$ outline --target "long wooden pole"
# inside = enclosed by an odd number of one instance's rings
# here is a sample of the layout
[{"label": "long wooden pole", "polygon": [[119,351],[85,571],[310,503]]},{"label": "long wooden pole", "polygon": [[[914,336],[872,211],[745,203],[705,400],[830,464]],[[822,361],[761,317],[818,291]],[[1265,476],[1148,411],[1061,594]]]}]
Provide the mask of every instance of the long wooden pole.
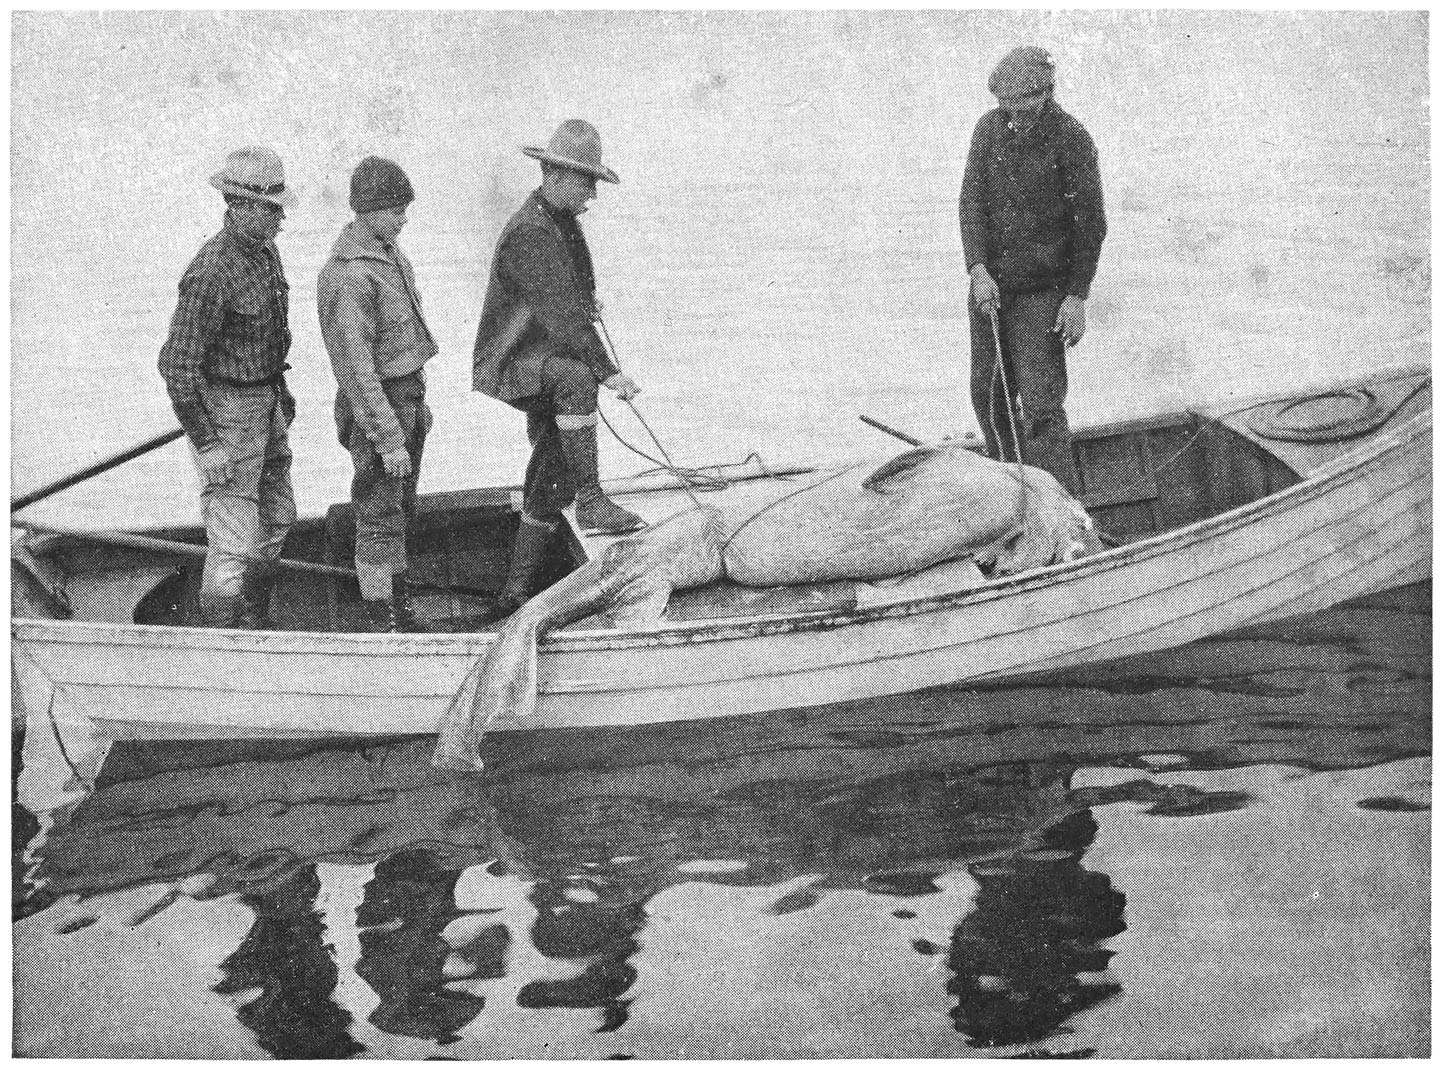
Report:
[{"label": "long wooden pole", "polygon": [[[205,546],[119,531],[96,531],[64,528],[20,520],[12,520],[12,526],[34,533],[71,537],[98,543],[200,559],[204,559],[209,552]],[[338,566],[279,557],[273,564],[285,570],[314,574],[337,579],[357,579],[354,570]],[[454,585],[447,586],[406,579],[406,584],[418,590],[489,598],[494,596],[493,592],[471,587]]]},{"label": "long wooden pole", "polygon": [[[100,531],[66,528],[22,520],[14,520],[11,525],[35,533],[71,537],[103,544],[203,559],[208,555],[206,546],[119,531],[105,530]],[[276,565],[286,569],[341,578],[356,578],[353,570],[331,565],[282,558],[275,561]]]},{"label": "long wooden pole", "polygon": [[183,429],[176,427],[164,433],[48,484],[12,499],[10,507],[13,513],[74,485],[119,466],[131,460],[161,447],[183,436]]}]

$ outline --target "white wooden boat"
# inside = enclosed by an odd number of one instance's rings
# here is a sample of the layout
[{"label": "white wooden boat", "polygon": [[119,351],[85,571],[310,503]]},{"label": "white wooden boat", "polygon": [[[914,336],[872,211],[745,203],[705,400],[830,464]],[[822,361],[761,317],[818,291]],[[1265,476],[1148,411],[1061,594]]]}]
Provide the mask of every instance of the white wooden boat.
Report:
[{"label": "white wooden boat", "polygon": [[[537,712],[496,729],[542,729],[687,720],[861,700],[933,687],[1014,677],[1171,647],[1248,624],[1314,611],[1352,597],[1429,578],[1431,565],[1431,405],[1429,369],[1417,366],[1302,393],[1079,430],[1074,443],[1088,509],[1116,547],[1072,562],[998,580],[940,585],[924,576],[888,587],[826,586],[676,602],[670,620],[652,631],[624,632],[585,622],[548,637],[541,647]],[[81,782],[93,778],[113,739],[432,734],[464,675],[495,638],[485,631],[383,636],[345,631],[359,611],[354,590],[324,576],[292,574],[277,593],[278,632],[219,631],[189,627],[200,563],[140,549],[98,545],[72,535],[21,538],[12,554],[14,688],[27,719],[26,746],[57,746]],[[512,492],[479,490],[424,498],[415,577],[441,585],[494,589],[501,583],[516,520]],[[347,506],[295,529],[286,555],[345,563]],[[628,504],[652,518],[681,509],[686,497],[653,481],[629,486]],[[426,617],[462,631],[476,603],[456,593],[426,598]],[[586,547],[572,536],[554,560],[552,580],[585,559]],[[199,544],[203,530],[149,531]],[[736,480],[728,494],[757,483]]]}]

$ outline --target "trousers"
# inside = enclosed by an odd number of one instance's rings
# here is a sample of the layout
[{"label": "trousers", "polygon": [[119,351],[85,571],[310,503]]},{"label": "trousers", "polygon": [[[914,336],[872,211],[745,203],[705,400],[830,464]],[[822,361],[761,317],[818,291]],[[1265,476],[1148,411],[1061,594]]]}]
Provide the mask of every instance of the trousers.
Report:
[{"label": "trousers", "polygon": [[[1052,328],[1065,294],[1057,289],[1027,293],[1002,293],[998,316],[1009,404],[996,366],[994,338],[989,318],[970,300],[969,307],[971,350],[971,398],[975,413],[981,425],[989,458],[1011,462],[1016,461],[1014,441],[1018,435],[1022,461],[1050,473],[1076,498],[1082,492],[1065,405],[1068,383],[1064,341]],[[1012,433],[1011,407],[1017,414]]]},{"label": "trousers", "polygon": [[540,369],[541,393],[513,402],[527,414],[527,433],[532,449],[525,476],[523,506],[525,514],[544,521],[552,521],[576,498],[577,482],[565,459],[560,436],[562,422],[571,427],[594,424],[598,407],[599,382],[588,366],[577,360],[555,355],[546,357]]},{"label": "trousers", "polygon": [[279,558],[287,534],[297,515],[290,477],[292,458],[287,432],[293,413],[282,400],[284,386],[278,383],[244,386],[211,382],[202,389],[202,399],[217,437],[231,458],[231,476],[225,481],[206,481],[201,493],[201,505],[209,549],[202,572],[201,597],[214,600],[241,596],[247,569]]},{"label": "trousers", "polygon": [[354,471],[351,486],[351,501],[355,519],[355,562],[363,580],[367,574],[392,576],[405,573],[408,566],[407,537],[414,518],[418,486],[425,441],[434,419],[425,401],[425,377],[422,369],[381,383],[401,428],[412,469],[410,476],[401,480],[387,475],[380,456],[356,421],[345,394],[338,391],[335,404],[337,435],[350,454]]}]

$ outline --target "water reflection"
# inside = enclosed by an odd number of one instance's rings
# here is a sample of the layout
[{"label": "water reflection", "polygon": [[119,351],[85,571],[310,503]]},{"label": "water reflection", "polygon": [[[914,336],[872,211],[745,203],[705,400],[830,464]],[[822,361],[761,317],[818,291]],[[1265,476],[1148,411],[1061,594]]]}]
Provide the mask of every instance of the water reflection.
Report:
[{"label": "water reflection", "polygon": [[1101,946],[1106,939],[1124,931],[1125,896],[1113,888],[1108,875],[1084,869],[1080,860],[1097,832],[1095,818],[1088,810],[1074,813],[1044,830],[1035,849],[1015,856],[1005,862],[973,865],[970,871],[980,885],[973,910],[957,927],[947,960],[953,976],[946,988],[958,1001],[951,1014],[956,1027],[976,1048],[1035,1043],[1055,1033],[1067,1018],[1121,992],[1117,980],[1096,980],[1105,973],[1112,951]]},{"label": "water reflection", "polygon": [[[186,896],[238,898],[256,917],[213,988],[234,998],[236,1017],[273,1057],[376,1055],[375,1034],[390,1034],[463,1055],[491,1012],[538,1027],[568,1011],[591,1034],[622,1035],[634,1027],[640,974],[665,971],[655,955],[657,897],[687,884],[729,891],[765,890],[765,913],[814,927],[803,951],[824,955],[829,895],[875,900],[879,913],[913,918],[923,898],[950,893],[958,921],[908,950],[937,957],[929,988],[965,1048],[1021,1048],[1060,1036],[1079,1014],[1125,994],[1109,961],[1132,901],[1086,861],[1098,828],[1094,808],[1125,801],[1167,818],[1222,817],[1252,803],[1247,793],[1130,774],[1111,784],[1073,785],[1078,767],[1219,768],[1267,762],[1314,768],[1364,766],[1428,751],[1428,613],[1428,586],[1408,600],[1369,601],[1338,628],[1335,613],[1138,661],[1131,672],[981,693],[950,691],[810,712],[641,730],[492,736],[486,776],[458,778],[429,768],[429,739],[322,749],[137,746],[118,754],[97,792],[49,828],[34,850],[27,914],[79,894],[78,911],[126,887],[169,886],[152,912]],[[329,909],[330,925],[353,923],[354,973],[379,1000],[370,1008],[338,994],[337,938],[317,909],[322,864],[367,869],[352,911]],[[77,920],[49,936],[85,938],[89,926]],[[1376,811],[1406,812],[1401,798],[1372,803]],[[99,969],[141,965],[142,961],[96,958]],[[1356,699],[1355,689],[1379,686],[1386,699]],[[821,958],[775,963],[825,971]]]},{"label": "water reflection", "polygon": [[237,1008],[237,1019],[255,1034],[260,1047],[277,1058],[329,1059],[348,1058],[365,1048],[350,1036],[351,1015],[331,1000],[338,978],[338,968],[325,943],[322,919],[314,908],[321,884],[313,863],[293,867],[271,883],[242,891],[239,899],[255,912],[255,922],[236,951],[219,965],[226,978],[213,988],[221,994],[254,994]]},{"label": "water reflection", "polygon": [[[465,913],[456,907],[454,890],[462,872],[445,869],[428,850],[414,849],[396,853],[377,864],[357,914],[361,952],[355,970],[381,998],[368,1020],[387,1033],[436,1041],[442,1045],[458,1040],[458,1031],[472,1021],[484,1006],[484,999],[468,992],[446,989],[446,963],[452,947],[440,935],[448,924]],[[485,960],[487,974],[503,974],[504,939],[484,943],[497,954]]]}]

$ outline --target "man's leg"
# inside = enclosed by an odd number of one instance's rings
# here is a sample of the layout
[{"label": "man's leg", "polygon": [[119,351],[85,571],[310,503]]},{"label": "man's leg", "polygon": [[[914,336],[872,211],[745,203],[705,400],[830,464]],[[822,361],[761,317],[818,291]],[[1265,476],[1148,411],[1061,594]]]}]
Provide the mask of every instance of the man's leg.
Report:
[{"label": "man's leg", "polygon": [[201,625],[226,629],[240,626],[245,605],[245,582],[249,568],[262,561],[259,499],[262,474],[270,432],[274,392],[264,388],[237,388],[214,384],[205,390],[205,403],[216,433],[231,459],[232,474],[227,482],[206,484],[201,493],[202,512],[206,528],[208,550],[202,574],[199,602]]},{"label": "man's leg", "polygon": [[533,594],[547,559],[562,509],[574,500],[573,481],[566,469],[553,407],[549,396],[543,395],[526,401],[527,433],[533,451],[527,465],[521,519],[513,547],[507,579],[496,606],[498,612],[508,614],[527,601]]},{"label": "man's leg", "polygon": [[292,456],[288,441],[288,420],[277,398],[273,407],[258,489],[257,511],[258,521],[258,553],[261,561],[248,569],[244,582],[244,607],[240,623],[247,628],[260,629],[274,628],[270,613],[270,602],[274,587],[279,577],[279,569],[274,562],[281,556],[285,539],[296,518],[296,510],[290,476]]},{"label": "man's leg", "polygon": [[401,480],[386,474],[383,460],[357,425],[350,430],[348,445],[354,468],[351,496],[356,525],[355,564],[369,627],[376,632],[424,632],[403,592],[408,563],[408,528],[414,512],[424,440],[429,428],[429,413],[424,401],[423,380],[416,374],[384,383],[386,396],[400,426],[413,469],[410,476]]},{"label": "man's leg", "polygon": [[1010,357],[1009,366],[1013,371],[1012,387],[1018,392],[1021,445],[1025,462],[1051,473],[1073,496],[1080,496],[1080,478],[1074,460],[1071,436],[1064,405],[1068,389],[1065,344],[1053,327],[1064,293],[1057,291],[1018,294],[1011,298],[1005,337]]},{"label": "man's leg", "polygon": [[573,481],[578,521],[582,531],[621,534],[640,530],[645,524],[637,515],[617,505],[605,495],[599,483],[598,464],[598,381],[588,367],[575,360],[552,357],[543,365],[542,379],[552,404],[566,470]]},{"label": "man's leg", "polygon": [[414,524],[418,494],[418,484],[423,458],[425,442],[432,424],[432,414],[425,401],[425,387],[423,375],[416,373],[399,380],[387,390],[406,438],[406,446],[411,462],[412,474],[404,480],[401,497],[405,566],[401,571],[392,576],[392,601],[400,629],[412,632],[423,632],[423,626],[415,616],[406,585],[409,559],[414,549]]}]

